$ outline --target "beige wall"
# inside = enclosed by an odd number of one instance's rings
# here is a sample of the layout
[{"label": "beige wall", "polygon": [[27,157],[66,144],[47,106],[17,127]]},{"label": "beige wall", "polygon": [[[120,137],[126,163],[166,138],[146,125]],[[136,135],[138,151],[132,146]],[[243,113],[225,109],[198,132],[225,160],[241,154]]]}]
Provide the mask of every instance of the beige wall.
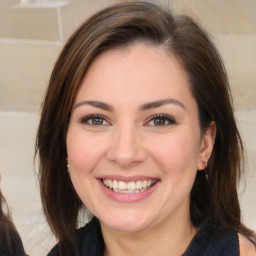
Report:
[{"label": "beige wall", "polygon": [[[39,116],[40,106],[51,70],[63,43],[77,25],[81,23],[89,14],[105,6],[118,1],[110,0],[66,0],[58,1],[50,0],[46,1],[30,0],[25,1],[11,0],[0,0],[0,156],[0,171],[2,178],[1,187],[10,205],[15,222],[21,235],[28,253],[35,256],[44,255],[54,241],[48,230],[41,212],[41,208],[37,184],[33,166],[33,149],[36,130]],[[256,0],[224,0],[220,1],[212,0],[168,0],[160,2],[165,5],[169,5],[178,12],[191,14],[203,24],[214,37],[218,47],[223,55],[229,75],[234,97],[236,112],[248,154],[248,174],[245,192],[241,196],[244,220],[246,224],[256,230],[256,172],[256,74],[255,70],[256,62]],[[22,5],[21,2],[29,2]]]}]

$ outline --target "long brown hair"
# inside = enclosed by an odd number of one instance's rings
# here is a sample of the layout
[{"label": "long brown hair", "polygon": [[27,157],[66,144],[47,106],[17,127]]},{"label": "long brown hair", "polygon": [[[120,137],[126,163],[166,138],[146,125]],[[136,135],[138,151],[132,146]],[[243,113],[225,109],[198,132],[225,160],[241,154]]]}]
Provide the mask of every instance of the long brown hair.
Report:
[{"label": "long brown hair", "polygon": [[22,242],[18,233],[12,221],[8,208],[8,206],[5,199],[0,190],[0,252],[4,253],[4,255],[13,255],[21,256],[26,255],[23,246]]},{"label": "long brown hair", "polygon": [[139,41],[164,48],[168,54],[175,56],[181,63],[189,78],[192,94],[196,100],[198,107],[200,119],[200,125],[202,134],[212,121],[216,123],[217,131],[214,149],[206,170],[208,178],[206,182],[204,172],[198,172],[191,194],[190,213],[192,223],[197,227],[207,218],[211,218],[218,222],[221,228],[234,228],[248,237],[252,235],[251,231],[241,224],[241,217],[237,191],[237,184],[243,172],[243,146],[233,114],[232,100],[227,75],[222,60],[210,38],[207,32],[189,17],[175,14],[151,3],[143,2],[134,2],[115,5],[98,12],[80,26],[67,42],[58,59],[53,70],[44,102],[37,137],[36,151],[39,153],[40,163],[39,178],[44,211],[49,224],[61,244],[60,246],[66,254],[72,254],[72,237],[77,226],[78,212],[82,207],[82,203],[73,187],[66,169],[66,135],[73,102],[80,83],[92,61],[102,52],[117,47],[125,47]]}]

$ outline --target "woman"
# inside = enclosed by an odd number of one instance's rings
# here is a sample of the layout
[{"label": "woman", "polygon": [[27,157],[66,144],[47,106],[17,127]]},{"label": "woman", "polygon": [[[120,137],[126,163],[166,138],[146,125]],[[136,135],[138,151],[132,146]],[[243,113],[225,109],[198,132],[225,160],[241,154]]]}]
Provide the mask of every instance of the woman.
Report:
[{"label": "woman", "polygon": [[[236,184],[242,173],[243,146],[234,119],[228,82],[224,67],[218,53],[206,32],[189,17],[175,15],[152,4],[143,1],[112,6],[96,14],[78,28],[63,49],[53,71],[44,103],[37,138],[37,149],[40,159],[40,182],[43,205],[48,222],[59,242],[49,255],[184,255],[254,255],[255,248],[252,242],[253,233],[242,224]],[[78,230],[78,215],[85,206],[94,216],[89,224]]]},{"label": "woman", "polygon": [[[0,255],[3,256],[26,256],[21,239],[12,221],[8,211],[8,207],[6,203],[6,201],[0,190]],[[5,208],[6,212],[4,210]]]}]

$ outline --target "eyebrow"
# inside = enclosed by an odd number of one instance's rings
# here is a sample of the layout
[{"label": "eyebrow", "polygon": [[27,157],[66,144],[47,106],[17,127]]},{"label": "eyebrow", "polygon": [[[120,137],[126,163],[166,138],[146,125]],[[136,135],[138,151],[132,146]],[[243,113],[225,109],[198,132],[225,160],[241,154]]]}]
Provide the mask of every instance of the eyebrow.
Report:
[{"label": "eyebrow", "polygon": [[83,105],[88,105],[98,108],[108,111],[113,111],[113,107],[108,104],[98,101],[88,100],[84,100],[86,101],[82,101],[75,105],[74,108],[75,109],[80,106]]},{"label": "eyebrow", "polygon": [[182,107],[184,109],[186,109],[184,104],[181,102],[175,99],[169,98],[168,99],[160,100],[152,102],[147,103],[142,105],[140,108],[141,111],[149,110],[150,109],[160,107],[167,104],[172,104]]},{"label": "eyebrow", "polygon": [[[183,103],[175,99],[169,98],[168,99],[160,100],[152,102],[146,103],[140,106],[140,111],[145,111],[151,109],[160,107],[167,104],[173,104],[181,107],[184,109],[186,109]],[[104,103],[100,101],[88,100],[84,100],[86,101],[82,101],[76,104],[73,109],[75,109],[80,106],[83,105],[89,105],[98,108],[108,111],[112,112],[114,108],[110,105],[106,103]]]}]

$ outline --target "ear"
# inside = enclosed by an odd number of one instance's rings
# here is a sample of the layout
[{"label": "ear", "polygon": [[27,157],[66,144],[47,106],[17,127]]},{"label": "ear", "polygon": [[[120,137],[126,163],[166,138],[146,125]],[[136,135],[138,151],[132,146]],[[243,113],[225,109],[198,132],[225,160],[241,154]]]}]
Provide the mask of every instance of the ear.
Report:
[{"label": "ear", "polygon": [[202,170],[206,168],[207,164],[208,161],[211,155],[214,145],[216,134],[216,129],[217,131],[216,125],[214,121],[212,121],[209,126],[206,130],[202,136],[201,140],[200,149],[198,160],[198,164],[197,168],[198,170]]}]

